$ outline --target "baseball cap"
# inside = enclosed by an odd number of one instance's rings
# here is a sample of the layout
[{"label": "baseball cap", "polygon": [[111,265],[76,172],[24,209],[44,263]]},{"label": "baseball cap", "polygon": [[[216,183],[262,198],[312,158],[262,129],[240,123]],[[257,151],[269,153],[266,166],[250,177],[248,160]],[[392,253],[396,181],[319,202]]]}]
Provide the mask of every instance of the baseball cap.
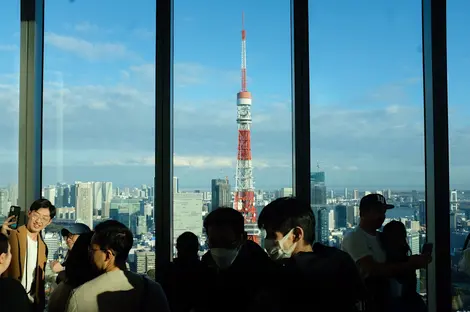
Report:
[{"label": "baseball cap", "polygon": [[370,194],[365,196],[361,199],[359,209],[366,209],[371,207],[375,207],[379,205],[383,205],[386,209],[390,209],[394,208],[394,205],[387,204],[384,196],[380,194]]},{"label": "baseball cap", "polygon": [[68,225],[61,230],[61,235],[64,237],[70,235],[68,234],[76,235],[80,235],[86,233],[91,232],[90,228],[86,225],[82,223],[75,223]]}]

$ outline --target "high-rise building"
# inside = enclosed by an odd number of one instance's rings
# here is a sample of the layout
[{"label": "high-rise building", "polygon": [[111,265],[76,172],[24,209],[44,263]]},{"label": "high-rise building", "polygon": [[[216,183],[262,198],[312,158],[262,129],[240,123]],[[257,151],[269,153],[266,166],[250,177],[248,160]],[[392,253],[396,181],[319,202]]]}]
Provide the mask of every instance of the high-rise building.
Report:
[{"label": "high-rise building", "polygon": [[279,197],[289,197],[293,195],[293,189],[291,188],[281,188],[279,192]]},{"label": "high-rise building", "polygon": [[326,205],[327,201],[326,189],[325,180],[325,173],[323,172],[313,172],[310,179],[311,181],[311,203],[313,206],[320,205]]},{"label": "high-rise building", "polygon": [[315,209],[316,211],[316,220],[317,218],[316,227],[316,241],[326,245],[330,244],[329,243],[329,209],[325,207],[320,207]]},{"label": "high-rise building", "polygon": [[137,250],[135,253],[135,259],[136,273],[141,274],[146,274],[149,270],[154,269],[155,269],[155,252],[151,251]]},{"label": "high-rise building", "polygon": [[113,198],[113,186],[112,182],[103,182],[102,185],[102,199],[103,203],[102,208],[103,209],[102,214],[103,218],[108,218],[110,214],[110,205],[111,201]]},{"label": "high-rise building", "polygon": [[456,190],[452,190],[450,195],[451,211],[457,211],[458,209],[458,197],[457,192]]},{"label": "high-rise building", "polygon": [[174,196],[173,227],[173,237],[174,241],[183,233],[187,231],[192,232],[200,238],[202,234],[203,221],[202,217],[203,197],[203,193],[176,193]]},{"label": "high-rise building", "polygon": [[44,198],[48,199],[53,205],[56,205],[55,201],[56,197],[56,187],[53,185],[51,185],[44,188]]},{"label": "high-rise building", "polygon": [[220,207],[230,207],[232,199],[231,196],[231,189],[228,178],[224,179],[213,179],[212,181],[211,190],[212,194],[211,199],[211,211]]},{"label": "high-rise building", "polygon": [[9,212],[9,209],[10,205],[8,199],[8,191],[5,189],[0,189],[0,212],[3,216],[7,216]]},{"label": "high-rise building", "polygon": [[103,196],[103,183],[101,182],[93,182],[93,207],[94,215],[99,215],[100,210],[102,214]]},{"label": "high-rise building", "polygon": [[75,185],[76,209],[76,215],[77,221],[83,223],[87,225],[91,228],[93,228],[93,184],[90,182],[76,182]]},{"label": "high-rise building", "polygon": [[358,224],[359,210],[358,206],[356,205],[350,205],[352,206],[347,206],[347,223],[352,227],[356,226]]},{"label": "high-rise building", "polygon": [[348,199],[349,198],[348,189],[349,188],[345,188],[344,191],[344,199]]},{"label": "high-rise building", "polygon": [[336,213],[335,217],[336,223],[336,228],[346,228],[347,226],[347,206],[343,205],[337,205],[335,208],[335,213]]},{"label": "high-rise building", "polygon": [[358,190],[354,190],[353,193],[353,198],[354,200],[358,200],[359,198],[359,191]]}]

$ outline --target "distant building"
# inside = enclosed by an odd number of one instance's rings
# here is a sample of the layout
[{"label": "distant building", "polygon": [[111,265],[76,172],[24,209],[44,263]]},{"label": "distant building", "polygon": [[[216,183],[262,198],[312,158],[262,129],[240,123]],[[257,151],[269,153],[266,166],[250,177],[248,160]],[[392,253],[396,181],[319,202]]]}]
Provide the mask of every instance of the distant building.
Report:
[{"label": "distant building", "polygon": [[203,197],[203,193],[176,193],[174,196],[173,227],[173,240],[176,241],[177,237],[183,233],[187,231],[192,232],[200,238],[202,234],[203,221],[202,217]]},{"label": "distant building", "polygon": [[346,228],[347,226],[347,206],[343,205],[337,205],[335,209],[335,214],[336,228]]},{"label": "distant building", "polygon": [[141,274],[145,274],[151,270],[155,270],[155,252],[153,251],[147,251],[137,250],[135,253],[135,263],[136,273]]},{"label": "distant building", "polygon": [[211,211],[220,207],[231,207],[231,188],[228,179],[213,179],[211,186],[212,193],[211,202]]},{"label": "distant building", "polygon": [[281,188],[279,192],[279,197],[289,197],[293,195],[293,189],[291,188]]},{"label": "distant building", "polygon": [[326,245],[330,244],[329,243],[329,233],[330,233],[329,229],[330,213],[329,209],[325,207],[321,207],[316,209],[316,220],[317,218],[316,227],[316,241]]},{"label": "distant building", "polygon": [[327,201],[327,194],[325,182],[325,173],[323,172],[313,172],[310,177],[311,183],[311,203],[313,206],[320,205],[326,205]]}]

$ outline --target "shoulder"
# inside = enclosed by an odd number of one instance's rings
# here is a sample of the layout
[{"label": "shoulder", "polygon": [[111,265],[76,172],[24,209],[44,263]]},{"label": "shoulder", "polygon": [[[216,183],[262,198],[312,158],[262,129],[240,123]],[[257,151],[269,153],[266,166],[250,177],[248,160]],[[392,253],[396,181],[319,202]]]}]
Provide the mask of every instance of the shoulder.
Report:
[{"label": "shoulder", "polygon": [[20,290],[24,292],[24,289],[22,285],[18,280],[11,278],[5,277],[7,278],[0,278],[0,289],[5,290],[5,289],[11,291],[16,291]]}]

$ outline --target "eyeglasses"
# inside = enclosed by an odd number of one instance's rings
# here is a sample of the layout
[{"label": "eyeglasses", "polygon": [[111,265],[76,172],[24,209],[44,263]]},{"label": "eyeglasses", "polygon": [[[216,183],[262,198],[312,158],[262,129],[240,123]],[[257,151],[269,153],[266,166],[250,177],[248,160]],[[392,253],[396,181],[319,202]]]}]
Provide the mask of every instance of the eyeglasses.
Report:
[{"label": "eyeglasses", "polygon": [[51,219],[49,218],[51,217],[44,216],[36,212],[32,212],[31,215],[32,219],[41,221],[44,225],[44,223],[49,223]]}]

